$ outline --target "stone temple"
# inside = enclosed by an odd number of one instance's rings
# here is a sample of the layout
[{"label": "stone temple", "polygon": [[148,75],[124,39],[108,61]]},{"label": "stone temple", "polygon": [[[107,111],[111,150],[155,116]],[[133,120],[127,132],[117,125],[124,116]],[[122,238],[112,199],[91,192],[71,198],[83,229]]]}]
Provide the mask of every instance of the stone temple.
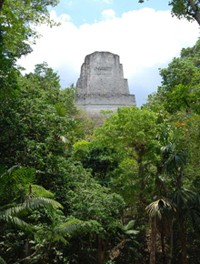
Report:
[{"label": "stone temple", "polygon": [[91,54],[86,56],[81,68],[80,78],[78,79],[76,87],[77,91],[76,103],[78,107],[87,111],[96,113],[102,110],[109,110],[116,111],[119,107],[135,105],[135,96],[130,94],[129,91],[127,79],[124,79],[123,72],[123,67],[119,60],[119,56],[115,54],[108,52],[95,52]]}]

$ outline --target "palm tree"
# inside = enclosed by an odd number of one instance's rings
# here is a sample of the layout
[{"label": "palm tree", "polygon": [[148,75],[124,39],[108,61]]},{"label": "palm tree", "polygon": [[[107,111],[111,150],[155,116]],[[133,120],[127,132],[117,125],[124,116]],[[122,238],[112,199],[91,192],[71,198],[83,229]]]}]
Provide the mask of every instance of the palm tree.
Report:
[{"label": "palm tree", "polygon": [[186,163],[187,165],[186,152],[183,146],[181,140],[181,136],[178,129],[167,129],[170,131],[165,136],[163,141],[165,144],[161,149],[162,157],[162,161],[161,161],[163,169],[162,173],[167,177],[168,184],[170,189],[173,190],[172,192],[167,194],[170,196],[171,202],[176,209],[176,220],[178,224],[179,228],[179,235],[181,248],[182,264],[187,264],[188,261],[187,258],[186,233],[185,220],[188,215],[190,209],[188,205],[194,199],[195,195],[192,191],[184,189],[184,170]]},{"label": "palm tree", "polygon": [[[198,217],[199,219],[199,214],[200,208],[198,204],[198,199],[196,200],[197,195],[194,191],[188,190],[184,188],[180,188],[175,190],[172,197],[172,201],[175,205],[177,209],[176,219],[178,223],[179,229],[179,234],[181,247],[182,263],[182,264],[186,264],[188,263],[187,254],[187,250],[186,229],[186,221],[188,218],[193,216],[193,211],[194,213],[193,207],[191,207],[191,204],[196,205],[198,207],[195,211],[198,212]],[[195,217],[195,220],[197,220],[197,217]]]},{"label": "palm tree", "polygon": [[[150,264],[155,264],[156,262],[156,244],[158,231],[160,234],[161,240],[161,244],[163,259],[163,263],[166,263],[166,259],[165,246],[164,237],[167,233],[168,234],[172,237],[173,237],[173,221],[176,210],[175,208],[170,201],[165,198],[164,198],[153,202],[146,207],[146,210],[149,216],[150,220],[150,227],[151,231],[150,238]],[[171,243],[170,248],[174,247]],[[172,238],[171,241],[173,241]]]}]

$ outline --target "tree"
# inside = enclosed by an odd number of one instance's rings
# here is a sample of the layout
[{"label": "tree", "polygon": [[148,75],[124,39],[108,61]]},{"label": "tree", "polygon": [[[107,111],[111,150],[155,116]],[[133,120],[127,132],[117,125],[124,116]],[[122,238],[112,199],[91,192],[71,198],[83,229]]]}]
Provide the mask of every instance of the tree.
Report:
[{"label": "tree", "polygon": [[[121,162],[126,159],[128,163],[128,158],[134,160],[135,162],[132,166],[134,167],[135,173],[131,174],[135,176],[133,181],[137,181],[137,186],[141,191],[139,195],[140,206],[145,208],[146,204],[145,192],[145,188],[151,188],[152,186],[148,184],[148,180],[151,180],[147,176],[154,170],[153,165],[159,157],[158,156],[159,143],[157,139],[157,136],[159,124],[157,122],[157,118],[156,114],[145,109],[140,109],[135,107],[119,108],[118,112],[110,116],[110,118],[106,119],[104,123],[103,127],[96,130],[96,134],[97,140],[106,146],[114,148],[115,151],[121,153],[117,156],[121,157],[120,163]],[[116,172],[116,177],[120,176]],[[139,210],[140,212],[143,210]]]},{"label": "tree", "polygon": [[[0,128],[3,133],[0,134],[1,149],[0,154],[1,163],[9,168],[15,164],[33,167],[38,170],[38,175],[52,175],[49,177],[56,179],[53,175],[57,174],[56,169],[58,165],[58,160],[67,156],[75,139],[79,137],[79,123],[74,119],[75,111],[75,107],[73,103],[73,97],[65,90],[61,91],[58,76],[46,64],[36,66],[36,72],[27,75],[18,77],[18,84],[20,89],[9,108],[3,103],[0,108],[1,112],[1,123]],[[49,178],[45,183],[44,178],[40,185],[50,188],[51,182]]]},{"label": "tree", "polygon": [[[161,145],[161,154],[160,165],[158,162],[158,169],[157,188],[159,188],[159,192],[155,195],[159,197],[164,197],[174,208],[173,221],[171,226],[169,218],[166,224],[166,220],[163,225],[168,224],[171,236],[169,259],[171,261],[175,261],[183,263],[188,263],[188,254],[190,247],[187,243],[187,239],[192,235],[194,226],[191,225],[191,217],[195,217],[194,223],[198,223],[198,218],[199,206],[197,201],[198,191],[195,193],[195,188],[188,173],[187,167],[189,163],[192,165],[190,154],[191,151],[186,140],[185,133],[188,129],[187,123],[190,119],[181,119],[181,123],[177,121],[178,115],[174,115],[170,123],[165,123],[161,134],[160,132],[159,138]],[[164,204],[162,201],[160,204],[160,199],[151,204],[148,210],[157,212],[161,204],[161,209]],[[176,256],[171,253],[176,250],[180,250],[180,256]],[[152,248],[155,252],[155,242],[154,244],[154,248],[152,244]],[[164,243],[161,241],[162,248],[164,248]],[[159,229],[155,226],[154,231]],[[157,220],[154,217],[155,225]],[[176,239],[177,243],[172,242]],[[152,253],[154,257],[156,252]],[[163,227],[162,220],[161,223]]]},{"label": "tree", "polygon": [[[163,263],[166,263],[166,258],[165,247],[164,236],[168,235],[172,236],[171,237],[170,241],[173,241],[173,227],[174,215],[176,211],[176,209],[170,201],[166,199],[160,199],[158,200],[153,202],[146,207],[146,209],[150,219],[150,232],[151,230],[150,239],[150,247],[149,245],[150,251],[150,264],[155,264],[156,262],[156,251],[157,237],[157,233],[160,232],[161,243],[161,247],[163,256]],[[173,246],[172,242],[170,246],[171,252],[173,247]],[[172,256],[170,256],[170,260],[169,263],[171,263],[171,260]]]},{"label": "tree", "polygon": [[[108,256],[106,256],[106,252],[108,251],[112,238],[120,228],[121,226],[120,216],[124,206],[124,202],[121,196],[117,194],[112,192],[109,188],[103,187],[99,184],[89,175],[85,175],[76,185],[76,186],[73,190],[69,191],[69,196],[71,207],[71,215],[85,221],[91,220],[96,221],[96,228],[95,233],[93,230],[93,237],[90,238],[90,244],[95,248],[96,252],[96,256],[94,256],[97,264],[102,264]],[[86,246],[88,249],[88,244],[81,243],[82,248]],[[90,262],[85,259],[86,262],[81,262],[86,263]],[[87,258],[87,256],[84,257]]]},{"label": "tree", "polygon": [[48,1],[50,0],[18,0],[13,2],[12,0],[1,0],[0,3],[0,62],[1,60],[0,69],[0,84],[1,88],[0,93],[0,100],[9,108],[10,104],[13,104],[13,100],[15,99],[18,87],[18,80],[19,70],[16,64],[17,59],[26,54],[32,51],[31,45],[35,43],[35,39],[39,36],[36,31],[35,26],[42,23],[47,23],[51,25],[56,24],[51,21],[48,9],[50,5],[54,6],[59,2],[56,0]]},{"label": "tree", "polygon": [[[172,6],[172,15],[173,15],[179,18],[183,18],[183,17],[189,20],[196,20],[199,25],[200,25],[200,1],[198,0],[171,0],[173,1],[169,1],[169,6]],[[141,3],[145,2],[145,0],[139,0],[139,3]]]},{"label": "tree", "polygon": [[89,169],[91,169],[92,174],[100,184],[104,185],[108,184],[109,180],[109,176],[117,166],[118,164],[119,156],[115,150],[95,141],[89,142],[85,140],[84,140],[76,142],[73,147],[73,151],[72,155],[74,159],[81,162],[84,168]]},{"label": "tree", "polygon": [[166,110],[170,113],[173,114],[179,111],[185,111],[188,113],[194,112],[195,113],[200,114],[199,102],[200,94],[199,82],[200,76],[200,64],[199,60],[200,48],[200,41],[197,41],[194,47],[190,48],[182,49],[181,54],[179,58],[174,58],[167,68],[160,70],[160,74],[162,78],[162,85],[158,89],[157,93],[149,97],[149,101],[148,105],[157,111],[158,110]]},{"label": "tree", "polygon": [[33,25],[44,23],[48,23],[51,24],[52,22],[49,15],[48,8],[49,5],[55,6],[58,2],[58,0],[51,0],[53,1],[45,0],[38,0],[40,1],[32,0],[18,0],[14,2],[11,0],[1,0],[0,5],[0,11],[1,15],[0,20],[0,32],[2,37],[2,41],[3,53],[5,57],[12,58],[18,58],[23,55],[31,52],[30,44],[37,36],[36,30],[34,29]]},{"label": "tree", "polygon": [[[146,234],[145,230],[146,220],[145,207],[146,207],[154,189],[156,165],[159,159],[159,151],[160,147],[158,139],[159,125],[156,114],[145,109],[141,109],[134,107],[126,107],[122,108],[119,108],[117,112],[111,115],[104,122],[103,126],[96,129],[94,134],[95,136],[93,145],[110,150],[109,155],[107,154],[106,161],[112,160],[115,161],[115,169],[108,172],[104,181],[113,191],[121,195],[127,204],[123,212],[122,219],[123,223],[127,224],[128,221],[135,219],[136,223],[136,227],[140,228],[139,243],[137,254],[137,258],[144,253],[144,242],[146,238]],[[110,158],[107,156],[111,155]]]},{"label": "tree", "polygon": [[[62,263],[68,259],[64,251],[64,249],[74,235],[97,233],[102,229],[101,224],[94,220],[89,219],[86,221],[75,218],[71,216],[67,217],[60,211],[63,209],[62,205],[53,199],[55,195],[41,186],[34,184],[35,178],[35,173],[33,169],[14,166],[0,175],[0,196],[1,200],[0,205],[0,224],[1,228],[0,243],[0,247],[3,257],[9,262],[19,261],[20,263],[26,261],[44,263],[55,263],[55,261],[60,261]],[[15,244],[13,241],[13,237],[15,234],[16,229],[21,235],[15,235]]]}]

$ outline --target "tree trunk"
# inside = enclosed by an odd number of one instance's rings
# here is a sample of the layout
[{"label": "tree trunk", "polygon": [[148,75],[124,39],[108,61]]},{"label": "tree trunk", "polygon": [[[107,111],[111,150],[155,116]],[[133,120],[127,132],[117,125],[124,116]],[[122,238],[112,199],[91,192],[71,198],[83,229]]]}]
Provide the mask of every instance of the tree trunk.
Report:
[{"label": "tree trunk", "polygon": [[173,253],[173,247],[174,239],[173,226],[174,220],[172,220],[172,222],[170,226],[170,249],[169,256],[169,260],[168,264],[171,264],[172,263]]},{"label": "tree trunk", "polygon": [[151,228],[150,243],[150,260],[149,264],[155,264],[156,262],[156,239],[157,235],[156,228],[156,218],[154,217],[152,218],[151,219]]},{"label": "tree trunk", "polygon": [[28,264],[30,263],[30,256],[29,258],[30,254],[30,246],[29,241],[30,240],[26,239],[25,246],[25,263]]},{"label": "tree trunk", "polygon": [[161,244],[162,254],[163,264],[166,264],[166,258],[165,249],[165,245],[164,234],[163,227],[161,227],[161,231],[160,236],[161,234]]},{"label": "tree trunk", "polygon": [[145,208],[146,206],[146,201],[144,193],[145,185],[144,169],[143,164],[142,155],[138,154],[139,156],[138,161],[137,159],[138,165],[138,176],[140,188],[139,198],[140,208]]},{"label": "tree trunk", "polygon": [[196,4],[195,5],[194,0],[189,0],[189,4],[193,12],[193,14],[192,15],[195,20],[196,20],[199,25],[200,25],[200,13],[199,9],[198,4]]},{"label": "tree trunk", "polygon": [[98,245],[97,258],[97,263],[99,264],[103,264],[103,263],[105,259],[105,243],[98,235],[97,240]]},{"label": "tree trunk", "polygon": [[181,249],[182,263],[183,264],[188,264],[187,255],[186,237],[186,233],[184,223],[184,222],[179,216],[179,220],[180,234]]}]

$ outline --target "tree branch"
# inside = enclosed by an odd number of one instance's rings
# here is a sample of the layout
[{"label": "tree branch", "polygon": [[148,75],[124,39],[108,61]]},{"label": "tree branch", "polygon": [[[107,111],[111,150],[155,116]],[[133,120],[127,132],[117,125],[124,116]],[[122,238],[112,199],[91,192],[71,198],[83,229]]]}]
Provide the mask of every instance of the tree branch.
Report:
[{"label": "tree branch", "polygon": [[196,3],[192,0],[188,0],[188,2],[193,12],[192,17],[193,15],[193,17],[198,23],[200,26],[200,11],[198,5],[198,3],[194,4]]}]

